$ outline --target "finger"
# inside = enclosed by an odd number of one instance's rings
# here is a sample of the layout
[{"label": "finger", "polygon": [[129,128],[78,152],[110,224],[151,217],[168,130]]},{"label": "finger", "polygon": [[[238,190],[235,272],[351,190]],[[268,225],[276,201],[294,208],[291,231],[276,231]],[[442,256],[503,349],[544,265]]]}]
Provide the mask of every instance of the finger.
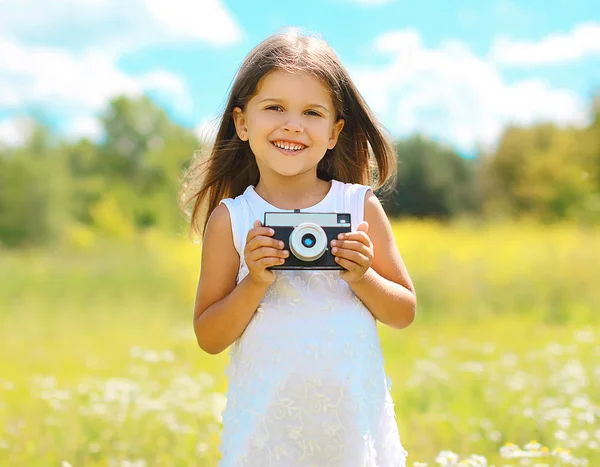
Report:
[{"label": "finger", "polygon": [[260,224],[260,221],[255,221],[253,229],[248,231],[246,240],[246,244],[250,242],[254,238],[258,236],[266,236],[270,237],[274,234],[274,230],[268,227],[264,227],[260,225],[256,225],[257,223]]},{"label": "finger", "polygon": [[369,225],[367,221],[363,221],[358,225],[357,230],[358,231],[362,231],[366,233],[368,232]]},{"label": "finger", "polygon": [[352,271],[358,267],[358,265],[357,265],[351,261],[344,259],[345,258],[336,257],[335,259],[336,263],[337,263],[345,269],[349,271]]},{"label": "finger", "polygon": [[248,241],[255,232],[261,227],[262,227],[262,224],[260,220],[254,220],[253,224],[253,228],[248,231],[247,240]]},{"label": "finger", "polygon": [[261,247],[249,252],[246,256],[247,260],[252,261],[257,261],[261,259],[266,257],[281,258],[286,258],[290,255],[288,252],[280,249],[267,247]]},{"label": "finger", "polygon": [[339,249],[332,253],[337,257],[348,260],[353,262],[360,266],[365,266],[370,265],[371,259],[370,261],[369,257],[361,253],[353,250],[343,249]]},{"label": "finger", "polygon": [[266,257],[268,258],[263,258],[256,263],[260,265],[260,266],[266,268],[272,266],[283,264],[286,261],[282,258],[278,258]]},{"label": "finger", "polygon": [[245,249],[248,253],[262,247],[269,247],[280,250],[283,249],[284,245],[283,241],[272,238],[266,236],[260,235],[252,238],[246,245]]},{"label": "finger", "polygon": [[356,231],[354,232],[350,232],[338,235],[338,240],[349,240],[358,241],[370,247],[372,247],[371,241],[368,235],[363,231]]},{"label": "finger", "polygon": [[339,249],[347,249],[361,252],[366,256],[370,256],[370,247],[361,242],[354,240],[337,240],[332,243],[331,247]]}]

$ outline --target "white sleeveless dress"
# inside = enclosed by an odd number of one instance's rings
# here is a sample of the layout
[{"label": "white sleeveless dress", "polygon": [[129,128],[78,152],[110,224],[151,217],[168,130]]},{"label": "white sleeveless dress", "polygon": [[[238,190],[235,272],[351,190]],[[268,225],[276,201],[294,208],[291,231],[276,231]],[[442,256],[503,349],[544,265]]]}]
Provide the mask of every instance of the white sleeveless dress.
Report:
[{"label": "white sleeveless dress", "polygon": [[[229,348],[230,362],[225,372],[229,379],[226,406],[222,414],[223,424],[220,467],[405,467],[407,452],[400,442],[390,390],[391,382],[386,376],[375,318],[336,271],[276,271],[276,277],[244,332]],[[263,200],[250,185],[243,194],[233,199],[222,200],[230,212],[235,246],[241,260],[237,281],[241,281],[248,273],[243,254],[247,232],[252,228],[254,219],[263,222],[265,211],[283,211]],[[351,212],[353,232],[363,219],[365,194],[370,187],[357,184],[345,184],[333,179],[330,191],[320,203],[301,211],[314,212]]]}]

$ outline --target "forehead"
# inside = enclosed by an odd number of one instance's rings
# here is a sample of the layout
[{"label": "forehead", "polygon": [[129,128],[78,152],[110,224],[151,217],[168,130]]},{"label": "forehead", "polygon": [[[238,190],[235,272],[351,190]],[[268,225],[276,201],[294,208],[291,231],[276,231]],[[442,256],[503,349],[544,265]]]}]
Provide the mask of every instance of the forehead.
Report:
[{"label": "forehead", "polygon": [[310,74],[303,72],[292,73],[280,70],[274,70],[263,77],[258,83],[256,92],[251,100],[258,101],[267,98],[274,98],[297,102],[308,101],[333,108],[333,104],[329,90],[321,80]]}]

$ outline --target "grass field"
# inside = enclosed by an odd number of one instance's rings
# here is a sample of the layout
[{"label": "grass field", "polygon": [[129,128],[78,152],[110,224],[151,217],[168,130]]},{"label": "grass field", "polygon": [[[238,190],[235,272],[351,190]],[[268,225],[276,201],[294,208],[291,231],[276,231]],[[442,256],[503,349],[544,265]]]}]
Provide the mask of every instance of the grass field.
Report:
[{"label": "grass field", "polygon": [[[423,222],[404,222],[393,225],[397,242],[418,292],[418,317],[412,325],[400,332],[379,326],[402,441],[409,453],[409,465],[519,466],[600,465],[600,232],[564,225],[546,229],[532,224],[480,226],[464,223],[445,226]],[[187,240],[150,232],[130,243],[103,239],[81,230],[72,230],[61,248],[47,251],[13,252],[0,249],[0,466],[213,466],[217,464],[221,414],[227,383],[222,373],[228,354],[205,355],[196,345],[191,322],[193,301],[199,266],[200,248]]]}]

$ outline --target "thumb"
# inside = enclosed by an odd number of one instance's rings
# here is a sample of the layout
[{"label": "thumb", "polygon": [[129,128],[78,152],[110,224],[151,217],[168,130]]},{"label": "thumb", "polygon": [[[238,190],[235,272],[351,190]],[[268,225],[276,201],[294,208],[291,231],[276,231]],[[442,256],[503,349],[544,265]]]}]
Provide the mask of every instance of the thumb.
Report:
[{"label": "thumb", "polygon": [[363,221],[358,225],[357,230],[358,231],[362,231],[366,233],[368,232],[369,225],[368,222],[364,221]]},{"label": "thumb", "polygon": [[254,229],[255,228],[263,226],[262,225],[261,221],[257,220],[255,220],[253,224]]}]

